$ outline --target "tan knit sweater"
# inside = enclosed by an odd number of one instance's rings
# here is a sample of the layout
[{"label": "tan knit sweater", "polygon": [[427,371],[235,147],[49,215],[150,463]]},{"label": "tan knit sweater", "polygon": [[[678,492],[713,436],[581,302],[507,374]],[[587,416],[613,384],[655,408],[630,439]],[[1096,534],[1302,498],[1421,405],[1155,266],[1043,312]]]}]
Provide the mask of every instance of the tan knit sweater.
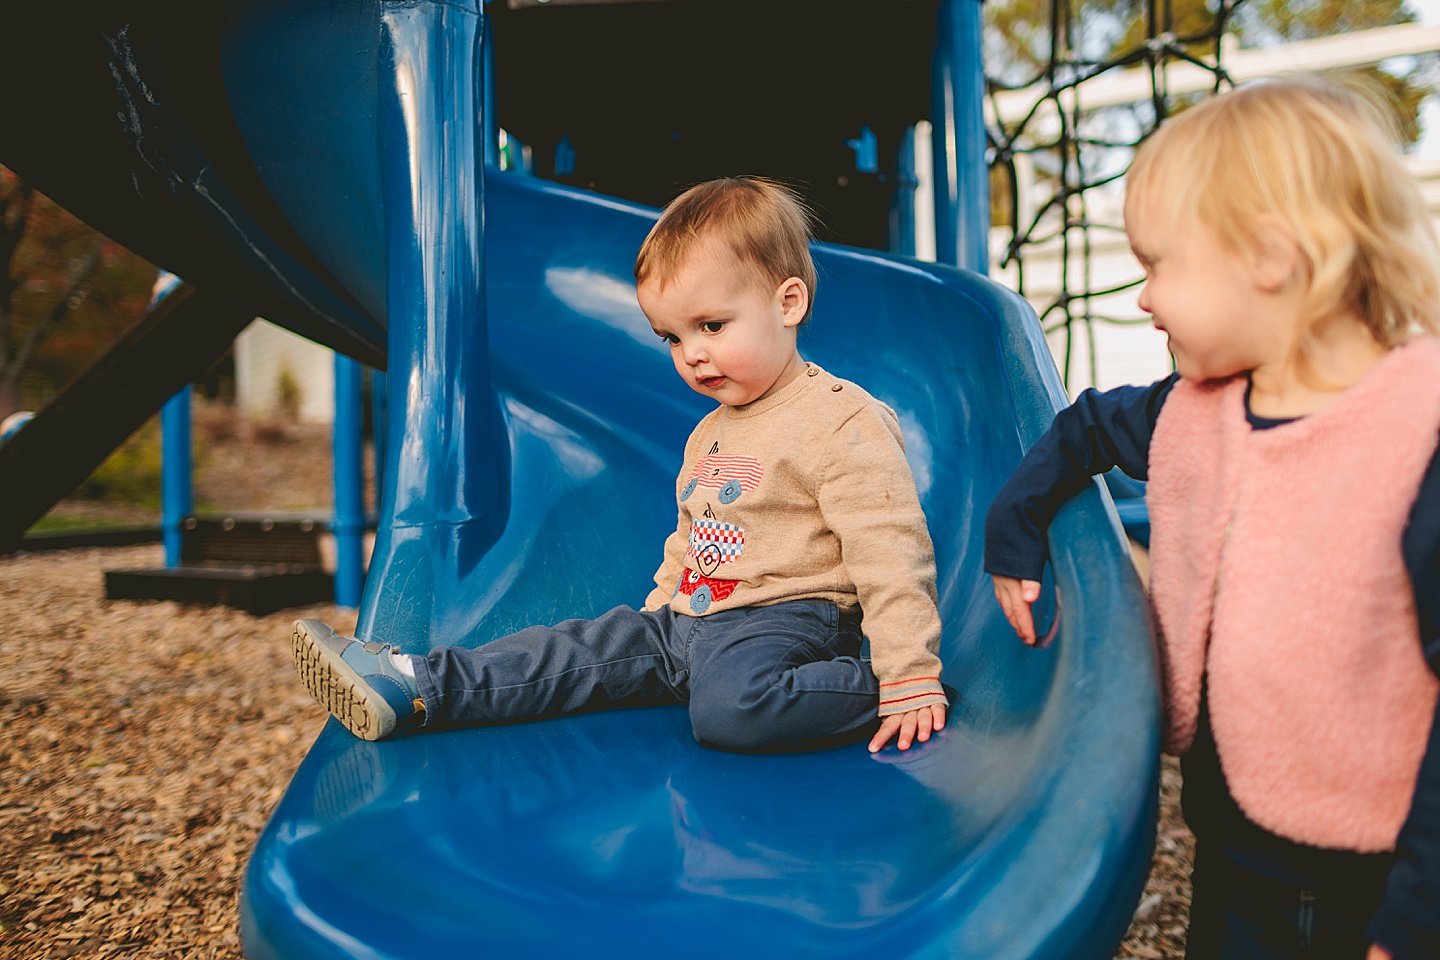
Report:
[{"label": "tan knit sweater", "polygon": [[843,610],[863,609],[863,631],[870,641],[872,666],[880,682],[880,717],[947,701],[940,685],[939,638],[933,550],[894,411],[857,386],[808,363],[806,372],[772,395],[741,407],[721,406],[702,420],[689,437],[677,483],[679,517],[645,606],[650,611],[668,604],[679,614],[698,616],[727,609],[815,598],[833,601]]}]

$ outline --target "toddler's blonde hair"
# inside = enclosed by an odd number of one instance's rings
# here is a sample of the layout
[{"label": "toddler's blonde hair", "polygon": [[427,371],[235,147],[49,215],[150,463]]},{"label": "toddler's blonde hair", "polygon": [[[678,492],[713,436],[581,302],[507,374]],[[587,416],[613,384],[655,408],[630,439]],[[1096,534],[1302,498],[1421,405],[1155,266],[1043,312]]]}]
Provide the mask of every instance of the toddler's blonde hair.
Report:
[{"label": "toddler's blonde hair", "polygon": [[738,177],[706,181],[687,190],[670,202],[642,245],[633,270],[638,285],[653,277],[663,284],[674,273],[696,242],[713,232],[723,239],[739,262],[754,269],[757,280],[764,280],[772,290],[793,276],[805,283],[812,308],[815,299],[817,276],[809,248],[811,215],[799,197],[779,182],[757,177]]},{"label": "toddler's blonde hair", "polygon": [[1303,363],[1312,337],[1340,309],[1358,312],[1379,344],[1390,349],[1420,329],[1433,333],[1440,329],[1440,248],[1424,202],[1398,150],[1399,141],[1392,113],[1384,108],[1378,91],[1314,75],[1259,82],[1215,97],[1166,122],[1142,145],[1127,175],[1126,214],[1143,202],[1148,217],[1169,218],[1169,229],[1182,230],[1197,217],[1227,246],[1242,253],[1258,251],[1261,231],[1267,223],[1279,223],[1299,248],[1298,280],[1307,294],[1294,349]]}]

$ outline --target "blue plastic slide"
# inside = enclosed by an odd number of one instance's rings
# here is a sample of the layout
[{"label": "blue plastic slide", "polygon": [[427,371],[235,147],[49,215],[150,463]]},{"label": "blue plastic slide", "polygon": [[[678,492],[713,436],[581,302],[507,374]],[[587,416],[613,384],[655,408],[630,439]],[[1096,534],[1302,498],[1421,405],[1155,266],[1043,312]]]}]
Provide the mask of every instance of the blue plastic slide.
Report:
[{"label": "blue plastic slide", "polygon": [[[974,275],[858,251],[821,247],[818,307],[800,346],[805,357],[865,386],[897,410],[936,545],[947,682],[960,693],[950,724],[936,740],[908,752],[867,753],[863,744],[800,756],[738,756],[696,746],[683,707],[630,709],[534,723],[361,743],[332,721],[301,768],[256,848],[244,889],[244,946],[252,958],[495,956],[564,957],[1110,957],[1123,934],[1150,863],[1157,770],[1157,694],[1144,602],[1113,512],[1096,487],[1063,512],[1052,541],[1061,612],[1048,648],[1028,650],[1007,627],[980,566],[983,510],[1063,397],[1033,314],[1012,294]],[[463,421],[441,449],[410,449],[423,468],[501,468],[505,489],[495,544],[485,553],[442,563],[467,540],[446,518],[458,505],[398,501],[396,527],[367,588],[368,633],[423,651],[432,638],[473,645],[529,624],[590,615],[644,598],[673,518],[673,480],[686,434],[708,403],[683,385],[635,302],[630,266],[654,213],[525,178],[492,174],[486,194],[488,301],[497,416],[505,439],[498,449],[466,449]],[[391,368],[391,381],[416,395],[448,389],[421,370]]]}]

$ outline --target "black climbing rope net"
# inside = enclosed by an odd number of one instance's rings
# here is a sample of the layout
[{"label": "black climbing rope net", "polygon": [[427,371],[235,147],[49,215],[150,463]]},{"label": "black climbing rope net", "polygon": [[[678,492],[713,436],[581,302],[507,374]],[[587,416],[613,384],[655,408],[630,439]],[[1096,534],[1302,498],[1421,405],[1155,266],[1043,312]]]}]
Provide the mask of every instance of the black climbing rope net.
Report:
[{"label": "black climbing rope net", "polygon": [[[995,221],[1009,227],[1009,238],[998,264],[1022,296],[1037,294],[1026,266],[1041,251],[1058,262],[1058,278],[1045,278],[1054,288],[1036,308],[1046,335],[1060,332],[1064,339],[1062,375],[1068,388],[1075,372],[1077,339],[1085,338],[1090,383],[1098,382],[1096,324],[1145,324],[1148,317],[1113,315],[1104,301],[1144,282],[1137,264],[1133,278],[1118,283],[1095,276],[1096,249],[1124,239],[1116,189],[1138,144],[1174,111],[1232,85],[1222,63],[1227,25],[1244,0],[1219,0],[1210,5],[1211,21],[1197,32],[1177,33],[1171,0],[1143,0],[1143,36],[1089,57],[1081,13],[1077,0],[1050,0],[1049,58],[1034,75],[1014,81],[987,70],[990,142]],[[1087,92],[1125,72],[1132,82],[1139,76],[1148,95],[1125,102],[1087,103]],[[1172,96],[1169,76],[1177,63],[1204,69],[1212,81],[1206,90],[1197,91],[1193,82]],[[1032,106],[1016,109],[1014,90],[1036,93]]]}]

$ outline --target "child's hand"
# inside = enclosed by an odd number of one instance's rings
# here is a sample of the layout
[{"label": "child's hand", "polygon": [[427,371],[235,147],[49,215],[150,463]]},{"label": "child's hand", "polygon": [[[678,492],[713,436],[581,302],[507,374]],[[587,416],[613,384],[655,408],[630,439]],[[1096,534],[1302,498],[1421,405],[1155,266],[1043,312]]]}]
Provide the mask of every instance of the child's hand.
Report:
[{"label": "child's hand", "polygon": [[997,599],[1009,622],[1021,639],[1027,644],[1032,646],[1037,642],[1032,613],[1031,605],[1038,600],[1040,592],[1040,582],[1002,576],[992,575]]},{"label": "child's hand", "polygon": [[941,703],[899,714],[884,717],[880,727],[869,744],[869,752],[874,753],[882,749],[890,740],[898,735],[897,746],[901,751],[909,749],[915,740],[927,741],[933,732],[944,728],[947,707]]}]

